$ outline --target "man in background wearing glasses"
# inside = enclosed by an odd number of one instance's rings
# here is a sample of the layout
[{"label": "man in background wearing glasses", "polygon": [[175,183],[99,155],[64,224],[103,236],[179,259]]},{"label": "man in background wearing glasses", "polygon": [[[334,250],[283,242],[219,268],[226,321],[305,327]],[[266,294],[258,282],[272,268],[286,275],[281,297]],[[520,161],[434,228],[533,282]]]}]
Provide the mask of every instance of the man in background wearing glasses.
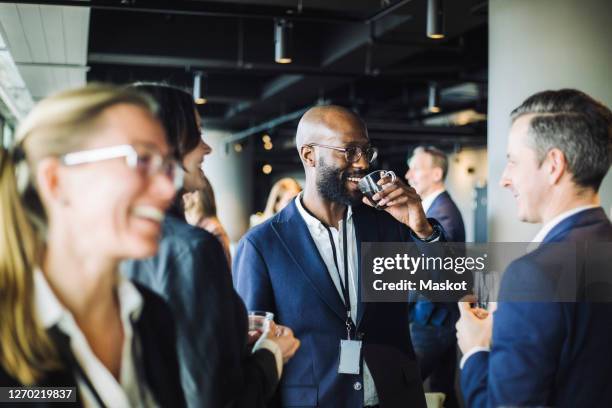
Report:
[{"label": "man in background wearing glasses", "polygon": [[273,218],[253,229],[240,241],[234,263],[234,283],[249,309],[273,311],[279,323],[293,328],[296,336],[302,340],[302,347],[286,367],[279,393],[281,406],[337,408],[346,407],[354,408],[382,406],[387,407],[425,407],[423,388],[409,334],[407,303],[365,303],[361,301],[359,252],[361,242],[432,242],[443,238],[443,230],[435,221],[427,219],[416,191],[400,180],[389,180],[385,190],[373,196],[379,206],[386,206],[383,212],[375,210],[368,205],[358,187],[359,180],[367,174],[371,162],[376,159],[377,151],[370,144],[365,123],[351,112],[336,105],[311,108],[301,119],[297,130],[296,145],[305,170],[305,189],[295,200]]}]

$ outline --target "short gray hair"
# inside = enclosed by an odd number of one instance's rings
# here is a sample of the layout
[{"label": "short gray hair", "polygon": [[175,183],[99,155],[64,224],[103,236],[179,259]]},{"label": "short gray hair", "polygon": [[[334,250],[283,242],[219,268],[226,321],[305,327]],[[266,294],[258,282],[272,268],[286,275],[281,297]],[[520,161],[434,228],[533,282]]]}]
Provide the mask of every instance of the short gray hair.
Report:
[{"label": "short gray hair", "polygon": [[443,173],[442,180],[445,179],[448,172],[448,159],[445,153],[441,150],[433,146],[419,146],[413,150],[412,157],[419,153],[425,153],[429,155],[432,159],[432,163],[433,167],[441,168]]},{"label": "short gray hair", "polygon": [[572,89],[564,89],[556,91],[546,91],[534,94],[511,112],[512,124],[520,117],[527,114],[534,114],[529,125],[529,135],[540,164],[551,149],[556,148],[562,151],[567,161],[569,170],[572,174],[574,181],[578,186],[592,188],[597,192],[612,163],[612,113],[607,106],[580,91]]}]

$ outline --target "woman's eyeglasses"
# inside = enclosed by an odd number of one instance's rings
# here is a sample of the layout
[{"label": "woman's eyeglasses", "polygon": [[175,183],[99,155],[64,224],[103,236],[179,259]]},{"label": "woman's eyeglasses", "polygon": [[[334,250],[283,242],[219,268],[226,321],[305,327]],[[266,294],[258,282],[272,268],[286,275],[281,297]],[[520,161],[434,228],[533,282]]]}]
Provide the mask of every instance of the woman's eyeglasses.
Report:
[{"label": "woman's eyeglasses", "polygon": [[184,170],[174,158],[164,156],[160,153],[150,148],[145,148],[139,152],[131,145],[126,144],[68,153],[60,157],[64,165],[70,166],[101,161],[119,158],[125,158],[127,164],[130,168],[138,170],[144,176],[150,177],[156,174],[161,173],[165,175],[172,180],[176,190],[182,188]]},{"label": "woman's eyeglasses", "polygon": [[371,163],[377,158],[378,153],[378,149],[374,147],[370,146],[365,147],[355,146],[351,146],[346,148],[326,145],[315,143],[311,143],[306,146],[313,146],[325,148],[343,152],[348,163],[353,163],[358,162],[365,153],[366,162]]}]

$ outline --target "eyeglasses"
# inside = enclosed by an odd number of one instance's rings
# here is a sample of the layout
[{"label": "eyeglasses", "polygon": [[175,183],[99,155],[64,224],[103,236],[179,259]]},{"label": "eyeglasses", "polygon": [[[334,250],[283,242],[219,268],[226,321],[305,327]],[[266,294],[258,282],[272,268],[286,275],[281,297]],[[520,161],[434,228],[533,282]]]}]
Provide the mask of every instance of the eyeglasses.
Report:
[{"label": "eyeglasses", "polygon": [[127,164],[130,168],[135,169],[144,176],[149,177],[159,173],[163,174],[172,180],[176,190],[182,188],[184,172],[182,168],[174,158],[164,156],[160,153],[150,148],[144,147],[140,152],[136,150],[134,146],[126,144],[68,153],[61,157],[63,164],[69,166],[77,165],[119,158],[125,158]]},{"label": "eyeglasses", "polygon": [[356,146],[352,146],[345,148],[314,143],[311,143],[306,146],[316,147],[320,147],[334,150],[343,152],[348,163],[354,163],[359,161],[361,157],[365,154],[366,161],[371,164],[377,157],[378,153],[378,149],[374,147],[370,146],[364,147]]}]

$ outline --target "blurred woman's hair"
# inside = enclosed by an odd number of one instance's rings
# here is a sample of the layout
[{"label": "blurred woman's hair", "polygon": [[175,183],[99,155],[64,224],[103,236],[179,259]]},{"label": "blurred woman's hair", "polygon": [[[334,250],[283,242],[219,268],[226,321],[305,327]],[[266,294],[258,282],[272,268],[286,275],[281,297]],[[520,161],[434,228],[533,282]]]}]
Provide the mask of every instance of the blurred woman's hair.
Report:
[{"label": "blurred woman's hair", "polygon": [[284,196],[285,192],[289,191],[294,192],[296,196],[302,190],[300,184],[293,178],[287,177],[279,180],[274,184],[270,192],[265,209],[262,216],[266,219],[274,215],[277,211],[276,207],[278,203]]},{"label": "blurred woman's hair", "polygon": [[198,225],[203,218],[217,217],[217,210],[214,192],[208,178],[204,176],[203,179],[203,188],[187,193],[183,197],[183,201],[186,221],[192,225]]},{"label": "blurred woman's hair", "polygon": [[[196,117],[196,106],[190,93],[177,87],[162,83],[143,83],[134,83],[131,87],[152,97],[158,107],[158,117],[165,131],[168,144],[172,150],[175,158],[182,164],[185,156],[196,148],[201,140],[201,131],[198,127]],[[175,200],[167,211],[176,217],[185,220],[183,201],[181,198],[184,191],[178,191]]]},{"label": "blurred woman's hair", "polygon": [[199,200],[202,206],[202,215],[205,217],[217,217],[217,210],[214,192],[210,182],[206,176],[204,178],[203,188],[197,192]]},{"label": "blurred woman's hair", "polygon": [[41,265],[46,236],[47,217],[36,189],[35,178],[37,162],[46,157],[57,157],[82,148],[104,124],[102,115],[106,109],[119,104],[135,105],[154,114],[155,108],[151,100],[136,91],[105,85],[96,84],[59,93],[49,97],[38,103],[21,123],[16,133],[16,143],[11,150],[0,148],[0,218],[2,222],[0,237],[0,364],[5,371],[23,384],[30,385],[41,379],[46,371],[60,367],[59,357],[53,343],[36,316],[34,300],[34,269]]},{"label": "blurred woman's hair", "polygon": [[197,147],[201,139],[201,130],[198,128],[195,114],[196,108],[192,95],[186,91],[177,87],[161,83],[135,83],[131,87],[145,93],[154,99],[158,106],[158,118],[161,122],[166,132],[167,141],[171,148],[176,159],[181,163],[186,155]]}]

